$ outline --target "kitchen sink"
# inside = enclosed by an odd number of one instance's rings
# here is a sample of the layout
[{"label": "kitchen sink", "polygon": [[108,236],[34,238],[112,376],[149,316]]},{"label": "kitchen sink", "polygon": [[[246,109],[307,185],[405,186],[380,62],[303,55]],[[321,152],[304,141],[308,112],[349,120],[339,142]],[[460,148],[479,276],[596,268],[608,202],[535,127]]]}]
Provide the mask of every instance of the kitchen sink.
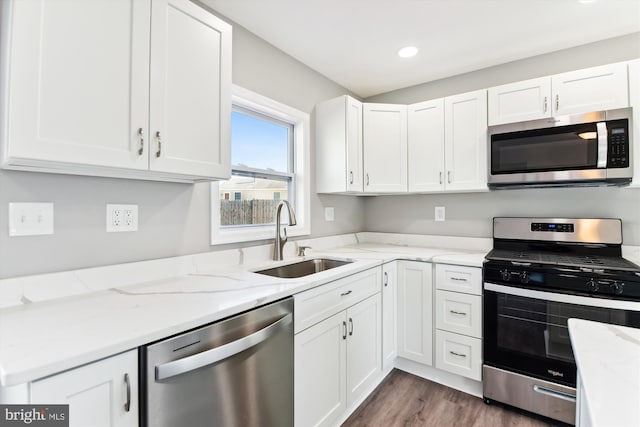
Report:
[{"label": "kitchen sink", "polygon": [[315,259],[311,259],[281,266],[272,268],[255,271],[255,273],[267,275],[280,278],[298,278],[328,270],[348,264],[354,261],[338,260],[322,258]]}]

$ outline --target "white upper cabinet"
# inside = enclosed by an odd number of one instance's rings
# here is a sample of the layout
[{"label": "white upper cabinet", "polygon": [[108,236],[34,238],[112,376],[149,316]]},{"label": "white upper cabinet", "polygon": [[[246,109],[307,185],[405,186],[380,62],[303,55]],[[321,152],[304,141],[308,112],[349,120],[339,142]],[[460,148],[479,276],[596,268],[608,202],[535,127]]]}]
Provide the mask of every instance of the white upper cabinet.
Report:
[{"label": "white upper cabinet", "polygon": [[554,115],[562,115],[629,107],[627,76],[627,63],[617,63],[596,67],[551,76],[553,95],[553,107]]},{"label": "white upper cabinet", "polygon": [[493,87],[488,89],[488,125],[495,125],[550,117],[551,113],[551,81],[549,77],[544,77]]},{"label": "white upper cabinet", "polygon": [[362,123],[362,103],[349,96],[346,95],[317,104],[315,113],[316,125],[316,162],[317,166],[316,181],[316,191],[320,193],[340,193],[353,192],[358,193],[363,191],[363,154]]},{"label": "white upper cabinet", "polygon": [[444,189],[445,162],[444,109],[444,99],[440,99],[414,104],[408,106],[408,192],[422,192],[439,191]]},{"label": "white upper cabinet", "polygon": [[480,191],[487,190],[487,90],[482,90],[444,98],[445,116],[445,159],[446,171],[444,179],[446,189],[450,191]]},{"label": "white upper cabinet", "polygon": [[[2,91],[6,110],[2,124],[2,166],[8,168],[76,174],[168,180],[185,180],[223,178],[230,173],[229,144],[231,65],[231,27],[187,0],[168,0],[22,1],[2,1]],[[163,145],[160,157],[156,157],[161,140]]]},{"label": "white upper cabinet", "polygon": [[366,103],[363,107],[364,147],[364,191],[372,193],[398,193],[407,191],[407,105]]},{"label": "white upper cabinet", "polygon": [[629,81],[629,101],[632,108],[632,117],[633,129],[631,133],[631,144],[633,144],[633,153],[634,177],[631,186],[634,187],[640,187],[640,59],[636,59],[628,63]]},{"label": "white upper cabinet", "polygon": [[231,57],[230,26],[205,10],[188,0],[153,0],[151,38],[150,169],[177,174],[187,174],[208,177],[227,177],[230,173],[230,145],[218,143],[229,140],[230,131],[231,85]]},{"label": "white upper cabinet", "polygon": [[629,107],[629,100],[627,78],[627,65],[623,63],[614,63],[550,76],[493,87],[488,90],[488,125],[495,125],[530,120],[541,119],[554,116],[583,113]]}]

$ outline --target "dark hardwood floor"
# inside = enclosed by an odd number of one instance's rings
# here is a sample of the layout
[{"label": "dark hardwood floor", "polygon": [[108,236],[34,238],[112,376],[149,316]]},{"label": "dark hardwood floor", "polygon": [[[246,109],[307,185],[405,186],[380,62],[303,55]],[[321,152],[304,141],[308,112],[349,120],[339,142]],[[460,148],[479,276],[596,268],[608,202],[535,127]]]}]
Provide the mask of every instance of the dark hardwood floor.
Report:
[{"label": "dark hardwood floor", "polygon": [[554,425],[547,422],[498,405],[486,405],[481,399],[447,387],[395,369],[384,380],[380,385],[341,427],[437,426],[484,427],[516,426],[529,427],[548,427]]}]

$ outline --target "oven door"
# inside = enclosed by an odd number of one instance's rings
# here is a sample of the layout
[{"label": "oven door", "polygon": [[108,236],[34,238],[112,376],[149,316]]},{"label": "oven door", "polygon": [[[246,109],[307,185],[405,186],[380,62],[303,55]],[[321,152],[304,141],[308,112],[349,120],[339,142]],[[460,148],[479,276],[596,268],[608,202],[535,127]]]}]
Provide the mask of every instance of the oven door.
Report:
[{"label": "oven door", "polygon": [[567,322],[569,318],[576,318],[633,327],[640,327],[640,315],[638,304],[634,302],[539,291],[495,284],[485,282],[484,287],[483,333],[484,361],[486,365],[572,387],[576,386],[576,367],[570,341]]}]

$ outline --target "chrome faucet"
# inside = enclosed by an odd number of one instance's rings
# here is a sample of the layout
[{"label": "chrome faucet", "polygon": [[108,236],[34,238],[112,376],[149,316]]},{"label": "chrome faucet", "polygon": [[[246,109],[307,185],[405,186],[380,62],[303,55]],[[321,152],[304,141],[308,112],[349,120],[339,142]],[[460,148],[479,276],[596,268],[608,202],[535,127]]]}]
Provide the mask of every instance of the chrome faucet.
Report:
[{"label": "chrome faucet", "polygon": [[281,200],[277,206],[276,211],[276,235],[274,245],[274,253],[273,260],[283,260],[283,249],[288,239],[287,237],[286,228],[283,228],[284,236],[285,237],[281,237],[280,231],[281,223],[281,212],[283,205],[287,206],[289,218],[289,225],[292,226],[297,224],[295,214],[292,207],[287,200]]}]

